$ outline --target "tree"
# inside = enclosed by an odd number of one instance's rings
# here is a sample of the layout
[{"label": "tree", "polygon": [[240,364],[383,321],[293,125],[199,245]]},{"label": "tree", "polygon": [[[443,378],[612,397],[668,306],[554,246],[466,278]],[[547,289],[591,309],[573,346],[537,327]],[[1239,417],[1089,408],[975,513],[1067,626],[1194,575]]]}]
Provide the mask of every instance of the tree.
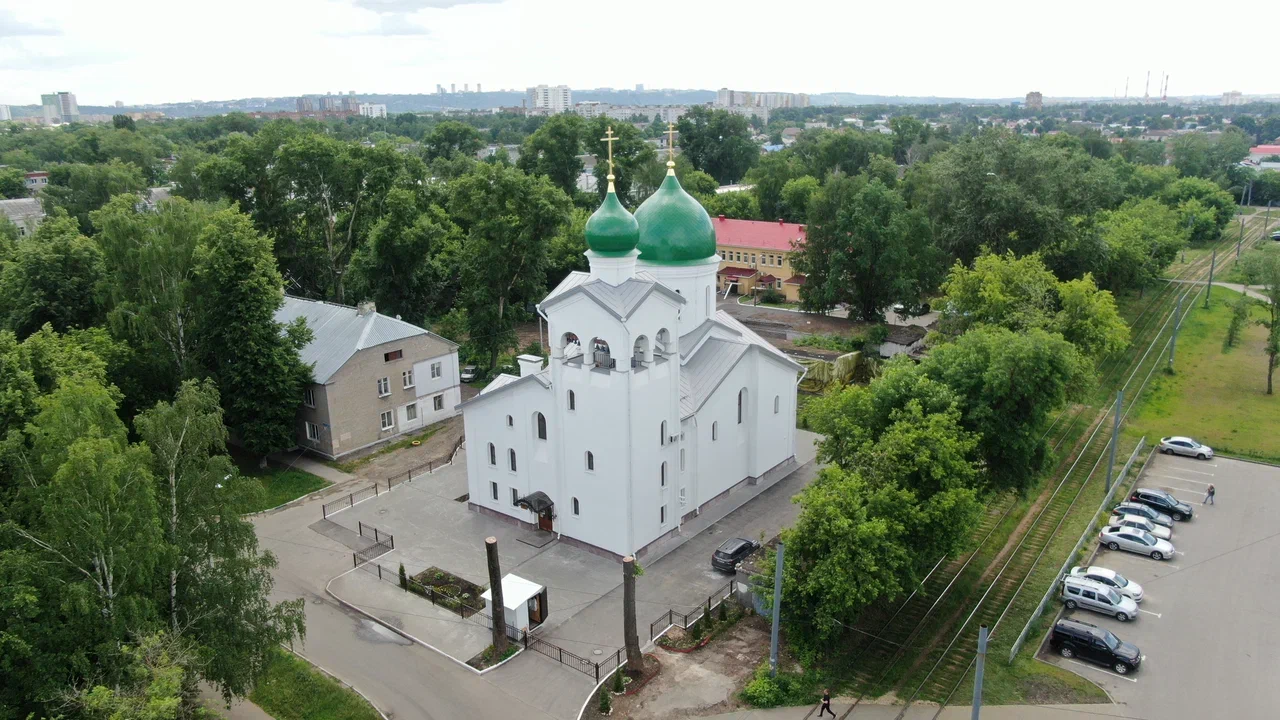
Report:
[{"label": "tree", "polygon": [[892,142],[892,158],[898,163],[906,163],[908,158],[908,150],[918,142],[927,142],[931,135],[931,127],[913,116],[907,115],[900,115],[889,119],[889,127],[893,131]]},{"label": "tree", "polygon": [[102,164],[71,164],[54,166],[50,171],[48,186],[40,193],[46,214],[53,215],[59,207],[77,221],[83,234],[92,235],[94,230],[89,214],[106,204],[113,196],[125,193],[139,193],[147,187],[142,173],[137,166],[114,159]]},{"label": "tree", "polygon": [[584,209],[575,207],[571,211],[568,222],[548,241],[546,283],[548,287],[556,287],[571,271],[583,271],[589,269],[585,254],[588,249],[585,238],[585,226],[592,213]]},{"label": "tree", "polygon": [[184,381],[172,403],[159,403],[136,418],[137,432],[151,450],[157,497],[164,499],[160,522],[171,549],[164,559],[170,632],[195,641],[204,678],[221,688],[227,698],[249,693],[278,644],[292,642],[305,632],[303,604],[301,599],[271,604],[273,555],[259,551],[253,525],[239,515],[262,493],[256,480],[240,475],[225,450],[226,431],[218,392],[212,381]]},{"label": "tree", "polygon": [[874,155],[892,156],[892,143],[885,135],[849,129],[843,129],[838,131],[821,130],[803,132],[797,141],[787,152],[792,153],[803,169],[803,174],[822,179],[836,172],[848,175],[854,175],[866,169]]},{"label": "tree", "polygon": [[1030,488],[1050,457],[1044,437],[1050,414],[1086,391],[1092,378],[1092,365],[1075,346],[1056,334],[1035,328],[1017,333],[1002,327],[974,327],[954,341],[934,347],[919,366],[926,376],[947,386],[958,396],[963,428],[979,436],[979,451],[994,490]]},{"label": "tree", "polygon": [[[1199,241],[1214,240],[1231,220],[1236,211],[1236,203],[1229,193],[1223,191],[1215,182],[1195,177],[1180,178],[1161,189],[1158,196],[1160,200],[1170,207],[1179,208],[1183,214],[1182,223],[1186,223],[1190,215],[1197,215],[1207,211],[1216,231],[1202,230],[1192,235],[1193,239]],[[1198,206],[1189,204],[1190,199],[1198,202]]]},{"label": "tree", "polygon": [[708,173],[720,184],[730,184],[738,182],[759,158],[759,149],[753,140],[750,124],[744,116],[732,114],[726,110],[694,106],[675,123],[679,134],[678,143],[683,154],[688,157],[695,169]]},{"label": "tree", "polygon": [[975,260],[972,269],[957,263],[941,286],[944,294],[941,324],[944,333],[955,336],[979,325],[997,325],[1019,333],[1034,327],[1057,332],[1091,358],[1100,359],[1123,348],[1128,343],[1128,328],[1120,317],[1112,293],[1098,290],[1090,275],[1067,282],[1059,281],[1045,266],[1037,254],[1019,258],[1008,252],[1004,255],[985,254]]},{"label": "tree", "polygon": [[528,174],[546,176],[552,184],[571,197],[576,193],[578,180],[584,166],[579,157],[587,128],[585,122],[580,116],[572,114],[559,114],[551,117],[535,132],[526,139],[522,145],[517,165],[520,170]]},{"label": "tree", "polygon": [[88,328],[98,323],[102,315],[96,289],[103,278],[103,255],[94,242],[81,234],[77,222],[59,209],[41,224],[34,235],[19,241],[15,246],[12,259],[0,263],[0,297],[3,301],[5,325],[23,338],[49,322],[58,332],[73,327]]},{"label": "tree", "polygon": [[1112,291],[1135,288],[1141,291],[1157,280],[1187,242],[1186,228],[1181,225],[1177,212],[1155,199],[1130,201],[1117,210],[1100,212],[1095,223],[1107,253],[1098,272],[1105,286]]},{"label": "tree", "polygon": [[759,160],[756,166],[751,169],[744,181],[753,185],[762,217],[774,219],[784,216],[785,207],[782,192],[787,183],[803,174],[803,169],[798,161],[794,160],[791,153],[784,151],[764,155]]},{"label": "tree", "polygon": [[802,176],[788,180],[781,190],[781,204],[778,217],[794,223],[804,223],[807,218],[809,204],[812,197],[820,190],[820,184],[818,180],[810,176]]},{"label": "tree", "polygon": [[898,301],[911,306],[935,287],[941,272],[941,257],[932,243],[924,214],[908,208],[902,196],[876,179],[835,176],[810,200],[805,244],[792,256],[793,266],[808,277],[801,293],[802,304],[808,309],[823,311],[842,303],[849,305],[851,314],[863,320],[877,322],[882,319],[884,310]]},{"label": "tree", "polygon": [[1238,341],[1239,335],[1249,318],[1250,311],[1255,301],[1246,294],[1242,293],[1239,298],[1230,303],[1232,313],[1224,340],[1224,348],[1234,347]]},{"label": "tree", "polygon": [[646,141],[640,131],[631,123],[619,123],[605,116],[599,116],[587,123],[583,136],[586,152],[598,158],[594,170],[599,195],[602,200],[607,190],[607,176],[609,172],[605,135],[611,127],[615,137],[613,148],[615,187],[617,195],[629,204],[637,202],[633,196],[633,179],[637,172],[655,160],[657,155],[654,146]]},{"label": "tree", "polygon": [[136,123],[131,116],[123,114],[117,114],[112,116],[112,125],[114,129],[121,130],[136,131]]},{"label": "tree", "polygon": [[272,255],[272,242],[253,228],[248,218],[232,209],[217,212],[201,235],[196,257],[195,278],[198,307],[199,344],[202,348],[202,364],[221,389],[227,425],[248,450],[263,456],[295,444],[294,420],[304,385],[311,381],[311,369],[300,361],[298,352],[311,337],[303,322],[286,327],[273,318],[283,302],[282,281]]},{"label": "tree", "polygon": [[626,650],[627,662],[635,673],[643,673],[644,667],[644,660],[642,656],[638,639],[636,608],[635,579],[636,575],[635,558],[631,556],[623,557],[622,567],[623,571],[624,605],[624,642]]},{"label": "tree", "polygon": [[1280,362],[1280,248],[1271,246],[1256,252],[1246,255],[1241,261],[1242,270],[1249,284],[1259,284],[1263,286],[1262,293],[1265,297],[1266,317],[1256,321],[1268,330],[1262,351],[1268,356],[1267,369],[1267,385],[1266,394],[1273,395],[1273,376],[1275,368]]},{"label": "tree", "polygon": [[557,234],[568,219],[571,201],[546,178],[531,177],[519,170],[498,165],[479,164],[473,171],[454,182],[449,207],[450,215],[461,227],[465,235],[461,265],[461,304],[468,312],[470,342],[474,349],[489,354],[489,368],[496,366],[499,351],[515,344],[511,305],[533,301],[543,289],[546,277],[548,240]]},{"label": "tree", "polygon": [[25,197],[29,194],[26,185],[25,176],[19,168],[5,167],[0,169],[0,198],[8,198],[12,199]]},{"label": "tree", "polygon": [[455,121],[444,121],[435,125],[423,139],[426,159],[431,160],[450,157],[456,154],[473,157],[484,147],[484,141],[478,130],[467,124]]},{"label": "tree", "polygon": [[180,638],[160,633],[143,636],[136,645],[126,645],[121,648],[123,681],[112,686],[98,684],[80,691],[69,698],[67,704],[79,710],[80,717],[93,720],[213,720],[218,715],[194,703],[190,696],[190,690],[199,680],[199,659]]},{"label": "tree", "polygon": [[442,208],[434,204],[420,210],[415,194],[408,189],[392,188],[384,201],[383,216],[373,228],[366,243],[356,250],[350,264],[350,285],[353,296],[363,299],[373,299],[384,312],[411,317],[433,317],[449,309],[458,290],[457,280],[459,257],[461,253],[461,232]]}]

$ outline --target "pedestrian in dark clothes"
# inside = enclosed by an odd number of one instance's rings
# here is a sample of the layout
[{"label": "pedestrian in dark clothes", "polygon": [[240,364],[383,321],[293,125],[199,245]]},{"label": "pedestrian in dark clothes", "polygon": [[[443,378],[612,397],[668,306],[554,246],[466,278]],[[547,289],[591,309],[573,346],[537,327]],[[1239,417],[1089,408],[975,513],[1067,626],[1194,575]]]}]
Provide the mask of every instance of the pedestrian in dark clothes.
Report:
[{"label": "pedestrian in dark clothes", "polygon": [[824,716],[824,713],[830,713],[833,718],[837,716],[831,708],[831,694],[829,688],[826,689],[824,689],[819,717],[820,718]]},{"label": "pedestrian in dark clothes", "polygon": [[1202,502],[1202,506],[1204,504],[1214,505],[1214,498],[1216,490],[1215,486],[1212,484],[1210,484],[1207,491],[1206,496]]}]

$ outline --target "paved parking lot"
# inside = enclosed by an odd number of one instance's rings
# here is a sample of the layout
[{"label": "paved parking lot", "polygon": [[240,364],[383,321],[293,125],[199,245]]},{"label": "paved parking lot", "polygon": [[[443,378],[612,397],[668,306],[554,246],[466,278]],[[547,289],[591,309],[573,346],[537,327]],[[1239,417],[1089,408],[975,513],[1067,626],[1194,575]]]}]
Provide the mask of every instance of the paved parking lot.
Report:
[{"label": "paved parking lot", "polygon": [[[1175,524],[1172,540],[1178,553],[1172,560],[1161,562],[1131,553],[1100,550],[1092,564],[1112,569],[1143,585],[1145,596],[1138,619],[1125,623],[1081,609],[1068,614],[1112,631],[1118,638],[1137,645],[1146,657],[1139,671],[1125,678],[1100,667],[1047,655],[1042,657],[1099,683],[1131,716],[1164,720],[1275,717],[1280,706],[1280,614],[1277,610],[1280,579],[1280,468],[1221,458],[1206,462],[1162,455],[1153,459],[1138,486],[1164,488],[1196,509],[1193,521]],[[1216,506],[1200,505],[1209,482],[1217,487]]]}]

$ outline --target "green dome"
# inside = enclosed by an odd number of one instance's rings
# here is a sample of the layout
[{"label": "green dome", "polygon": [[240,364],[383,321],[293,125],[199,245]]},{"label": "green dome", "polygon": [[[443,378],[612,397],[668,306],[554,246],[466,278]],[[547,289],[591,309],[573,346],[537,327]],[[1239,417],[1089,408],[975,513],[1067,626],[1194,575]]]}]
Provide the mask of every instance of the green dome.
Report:
[{"label": "green dome", "polygon": [[624,208],[618,199],[610,182],[610,188],[602,204],[589,219],[585,226],[585,237],[589,248],[597,254],[609,256],[616,256],[628,254],[636,247],[639,237],[639,228],[636,218]]},{"label": "green dome", "polygon": [[656,263],[677,264],[696,261],[711,257],[716,253],[716,239],[714,227],[708,214],[700,204],[682,188],[673,172],[669,171],[660,188],[639,207],[635,214],[640,230],[639,259]]}]

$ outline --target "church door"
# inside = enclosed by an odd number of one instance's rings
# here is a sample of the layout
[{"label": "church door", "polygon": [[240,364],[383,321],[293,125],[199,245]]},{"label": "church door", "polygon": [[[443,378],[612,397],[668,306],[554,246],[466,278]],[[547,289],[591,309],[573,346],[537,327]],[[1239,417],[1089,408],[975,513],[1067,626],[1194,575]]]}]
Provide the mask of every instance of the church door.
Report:
[{"label": "church door", "polygon": [[538,529],[550,532],[553,530],[552,523],[552,511],[550,507],[538,515]]}]

